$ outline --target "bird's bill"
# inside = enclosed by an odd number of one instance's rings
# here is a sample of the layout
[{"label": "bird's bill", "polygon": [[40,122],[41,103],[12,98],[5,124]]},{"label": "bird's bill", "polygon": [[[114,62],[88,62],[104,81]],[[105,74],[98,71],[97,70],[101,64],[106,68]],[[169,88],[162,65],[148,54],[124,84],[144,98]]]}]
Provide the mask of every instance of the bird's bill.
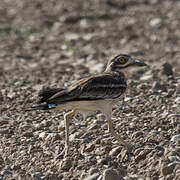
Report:
[{"label": "bird's bill", "polygon": [[147,64],[143,62],[138,59],[133,59],[132,65],[133,64],[139,66],[147,66]]}]

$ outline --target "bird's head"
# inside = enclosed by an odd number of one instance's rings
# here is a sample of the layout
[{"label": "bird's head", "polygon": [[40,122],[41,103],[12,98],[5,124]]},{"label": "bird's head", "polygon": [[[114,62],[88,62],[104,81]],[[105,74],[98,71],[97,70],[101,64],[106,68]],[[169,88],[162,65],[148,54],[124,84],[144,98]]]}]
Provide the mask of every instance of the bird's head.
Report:
[{"label": "bird's head", "polygon": [[109,61],[106,68],[106,71],[123,71],[121,70],[125,69],[129,67],[138,66],[148,66],[143,62],[138,59],[130,57],[132,56],[130,56],[125,54],[121,54],[116,56],[110,60]]}]

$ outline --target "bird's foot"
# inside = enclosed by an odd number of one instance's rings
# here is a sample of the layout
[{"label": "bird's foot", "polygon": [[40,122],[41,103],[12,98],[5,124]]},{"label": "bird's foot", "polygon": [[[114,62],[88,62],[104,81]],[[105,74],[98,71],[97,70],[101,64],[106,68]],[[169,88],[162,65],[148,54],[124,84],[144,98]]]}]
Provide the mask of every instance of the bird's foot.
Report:
[{"label": "bird's foot", "polygon": [[125,144],[127,145],[124,144],[124,147],[126,147],[122,149],[121,155],[121,159],[120,159],[122,163],[125,163],[131,160],[131,158],[135,155],[133,154],[134,148],[134,146],[129,144]]},{"label": "bird's foot", "polygon": [[62,155],[65,159],[69,154],[69,146],[65,146],[63,150],[60,155]]}]

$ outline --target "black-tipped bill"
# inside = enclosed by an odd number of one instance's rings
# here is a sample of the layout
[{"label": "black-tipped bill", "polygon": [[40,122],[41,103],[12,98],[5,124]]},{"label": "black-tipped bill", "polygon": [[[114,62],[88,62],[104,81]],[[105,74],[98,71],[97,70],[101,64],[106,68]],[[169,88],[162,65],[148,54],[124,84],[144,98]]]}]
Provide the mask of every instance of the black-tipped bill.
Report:
[{"label": "black-tipped bill", "polygon": [[148,65],[143,62],[137,59],[134,59],[134,60],[133,64],[139,66],[146,66]]}]

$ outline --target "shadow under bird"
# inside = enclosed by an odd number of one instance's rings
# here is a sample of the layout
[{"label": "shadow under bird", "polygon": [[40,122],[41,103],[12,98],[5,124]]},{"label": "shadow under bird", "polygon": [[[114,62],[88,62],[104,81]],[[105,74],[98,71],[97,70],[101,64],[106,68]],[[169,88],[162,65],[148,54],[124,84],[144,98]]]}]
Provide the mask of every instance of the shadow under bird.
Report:
[{"label": "shadow under bird", "polygon": [[48,88],[40,91],[39,95],[40,99],[39,104],[28,109],[29,110],[66,110],[70,111],[64,115],[65,123],[65,147],[64,151],[65,155],[68,155],[69,147],[69,122],[70,118],[74,116],[76,113],[80,113],[85,116],[89,113],[99,110],[104,114],[107,120],[109,132],[113,135],[116,140],[117,140],[126,147],[128,151],[132,151],[132,146],[126,142],[117,134],[115,132],[113,128],[111,117],[112,117],[112,109],[115,104],[117,104],[121,97],[125,93],[127,86],[126,79],[123,70],[133,66],[146,66],[146,64],[138,59],[132,57],[124,54],[120,54],[109,60],[105,70],[103,73],[97,75],[93,75],[82,79],[78,81],[74,84],[66,88]]}]

